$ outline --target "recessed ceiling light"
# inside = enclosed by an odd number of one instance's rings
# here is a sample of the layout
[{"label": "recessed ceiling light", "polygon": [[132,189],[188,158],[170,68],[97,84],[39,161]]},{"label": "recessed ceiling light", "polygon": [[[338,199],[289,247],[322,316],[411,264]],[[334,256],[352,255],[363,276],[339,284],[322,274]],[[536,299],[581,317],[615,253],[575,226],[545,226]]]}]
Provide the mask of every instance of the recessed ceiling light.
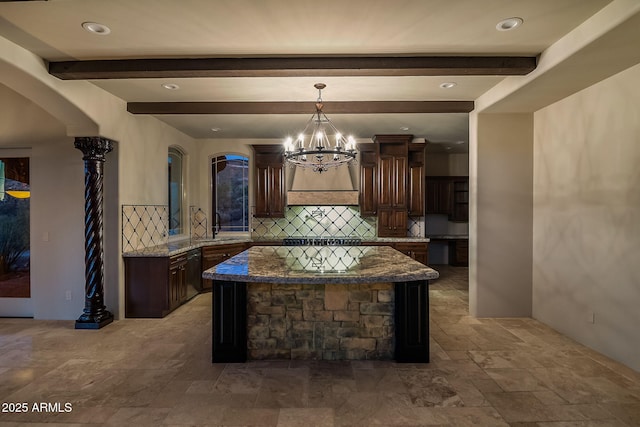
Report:
[{"label": "recessed ceiling light", "polygon": [[99,35],[107,35],[111,32],[110,28],[105,25],[99,23],[91,22],[83,22],[82,27],[87,31],[94,34]]},{"label": "recessed ceiling light", "polygon": [[400,130],[405,131],[407,131],[411,128],[407,127],[400,127]]},{"label": "recessed ceiling light", "polygon": [[212,127],[211,130],[213,132],[217,132],[221,131],[221,128],[216,127]]},{"label": "recessed ceiling light", "polygon": [[449,89],[454,87],[458,84],[454,82],[445,82],[440,84],[440,88],[445,89]]},{"label": "recessed ceiling light", "polygon": [[501,21],[496,25],[496,29],[499,31],[507,31],[512,30],[518,27],[523,23],[523,19],[518,17],[514,17],[506,19],[505,19]]},{"label": "recessed ceiling light", "polygon": [[176,84],[172,83],[165,83],[161,85],[164,88],[168,90],[176,90],[180,88],[180,86]]}]

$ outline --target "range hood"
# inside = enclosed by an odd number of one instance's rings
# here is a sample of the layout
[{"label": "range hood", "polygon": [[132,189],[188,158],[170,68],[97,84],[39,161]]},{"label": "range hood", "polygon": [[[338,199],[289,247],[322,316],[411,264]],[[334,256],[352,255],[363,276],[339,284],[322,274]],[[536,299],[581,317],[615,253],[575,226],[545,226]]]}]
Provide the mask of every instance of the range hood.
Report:
[{"label": "range hood", "polygon": [[321,173],[314,172],[309,169],[295,167],[287,170],[288,176],[288,184],[287,205],[358,205],[357,177],[352,164],[340,166]]}]

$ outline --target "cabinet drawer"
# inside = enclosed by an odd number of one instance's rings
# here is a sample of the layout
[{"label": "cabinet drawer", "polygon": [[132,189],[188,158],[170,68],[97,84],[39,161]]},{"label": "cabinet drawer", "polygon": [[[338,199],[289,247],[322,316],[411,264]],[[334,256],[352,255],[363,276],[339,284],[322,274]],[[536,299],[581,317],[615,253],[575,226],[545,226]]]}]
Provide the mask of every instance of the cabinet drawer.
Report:
[{"label": "cabinet drawer", "polygon": [[183,253],[185,254],[181,254],[173,256],[169,258],[170,265],[170,269],[187,263],[188,255],[187,253]]},{"label": "cabinet drawer", "polygon": [[212,258],[222,256],[227,257],[231,257],[238,254],[246,249],[246,245],[243,243],[235,243],[233,244],[218,245],[212,246],[207,246],[202,248],[202,254],[204,258]]}]

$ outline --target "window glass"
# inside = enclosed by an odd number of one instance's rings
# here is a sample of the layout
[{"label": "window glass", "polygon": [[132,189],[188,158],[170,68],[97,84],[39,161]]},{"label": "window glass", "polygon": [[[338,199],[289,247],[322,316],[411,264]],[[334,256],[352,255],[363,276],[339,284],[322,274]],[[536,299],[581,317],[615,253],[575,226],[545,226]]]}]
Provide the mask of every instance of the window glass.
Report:
[{"label": "window glass", "polygon": [[176,235],[184,233],[183,226],[183,155],[177,148],[169,148],[168,163],[168,185],[169,229],[169,235]]},{"label": "window glass", "polygon": [[30,298],[30,196],[29,157],[23,158],[0,158],[0,297]]},{"label": "window glass", "polygon": [[212,222],[215,232],[247,232],[249,228],[248,201],[248,158],[240,155],[226,154],[212,159],[212,206],[213,218]]}]

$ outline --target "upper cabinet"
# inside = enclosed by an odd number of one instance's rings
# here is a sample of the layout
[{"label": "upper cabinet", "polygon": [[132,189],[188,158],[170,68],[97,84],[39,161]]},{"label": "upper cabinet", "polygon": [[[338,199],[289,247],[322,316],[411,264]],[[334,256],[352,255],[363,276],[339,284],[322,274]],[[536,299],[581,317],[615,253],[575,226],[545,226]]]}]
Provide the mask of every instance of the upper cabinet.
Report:
[{"label": "upper cabinet", "polygon": [[419,217],[424,215],[425,211],[425,149],[423,144],[409,144],[409,158],[408,165],[409,169],[408,180],[408,215],[411,217]]},{"label": "upper cabinet", "polygon": [[283,145],[252,145],[254,156],[255,208],[254,216],[259,217],[284,217],[286,204],[286,188],[284,174],[284,168]]},{"label": "upper cabinet", "polygon": [[[378,225],[378,237],[407,237],[408,216],[420,216],[424,214],[424,144],[412,144],[413,135],[375,135],[373,145],[377,156],[377,207]],[[362,177],[365,172],[361,164]]]},{"label": "upper cabinet", "polygon": [[450,177],[426,177],[426,214],[442,214],[451,215],[452,209],[452,183]]},{"label": "upper cabinet", "polygon": [[451,220],[454,222],[468,222],[469,218],[469,182],[468,177],[455,177],[452,184],[453,190],[453,210]]},{"label": "upper cabinet", "polygon": [[398,142],[381,142],[379,148],[379,177],[380,181],[379,200],[378,205],[379,209],[386,208],[390,208],[406,210],[407,202],[407,180],[408,158],[408,149],[406,141]]},{"label": "upper cabinet", "polygon": [[431,176],[426,178],[426,214],[446,214],[452,222],[468,222],[469,198],[469,186],[468,177],[458,176]]}]

